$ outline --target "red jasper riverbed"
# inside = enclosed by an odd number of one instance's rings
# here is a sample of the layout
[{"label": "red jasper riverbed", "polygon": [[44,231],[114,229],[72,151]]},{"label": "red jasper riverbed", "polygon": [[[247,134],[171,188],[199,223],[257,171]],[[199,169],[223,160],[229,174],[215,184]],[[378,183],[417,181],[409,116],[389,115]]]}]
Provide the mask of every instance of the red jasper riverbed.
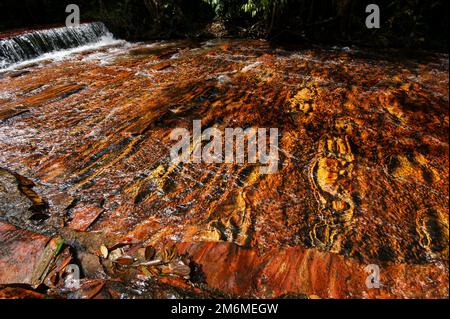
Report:
[{"label": "red jasper riverbed", "polygon": [[[279,47],[260,40],[219,40],[200,43],[184,41],[132,44],[124,42],[88,49],[57,60],[50,58],[7,69],[0,73],[0,280],[0,296],[100,298],[195,296],[218,297],[237,296],[267,298],[289,296],[313,298],[448,298],[448,127],[448,55],[419,52],[377,51],[335,48]],[[192,129],[192,121],[199,119],[204,127],[279,128],[280,161],[277,174],[260,175],[259,164],[173,164],[170,160],[170,132],[176,128]],[[64,286],[65,268],[70,264],[78,264],[82,273],[81,287],[75,289]],[[381,288],[366,288],[366,265],[379,265]]]}]

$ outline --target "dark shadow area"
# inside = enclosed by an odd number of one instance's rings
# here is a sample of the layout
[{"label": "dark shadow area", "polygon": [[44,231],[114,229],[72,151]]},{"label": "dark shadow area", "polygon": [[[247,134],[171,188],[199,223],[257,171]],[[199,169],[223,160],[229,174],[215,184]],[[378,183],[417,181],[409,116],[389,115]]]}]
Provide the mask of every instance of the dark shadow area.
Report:
[{"label": "dark shadow area", "polygon": [[[367,29],[365,22],[367,17],[366,8],[372,1],[339,0],[171,0],[80,0],[75,3],[80,7],[82,21],[100,20],[106,23],[109,29],[119,37],[131,40],[141,40],[179,38],[239,37],[266,38],[276,42],[289,43],[316,43],[384,47],[420,48],[448,51],[448,2],[441,0],[425,1],[407,0],[403,1],[389,0],[376,0],[381,12],[380,28]],[[33,28],[64,23],[67,15],[65,8],[71,1],[45,0],[3,0],[0,4],[0,31],[9,31],[22,28]]]}]

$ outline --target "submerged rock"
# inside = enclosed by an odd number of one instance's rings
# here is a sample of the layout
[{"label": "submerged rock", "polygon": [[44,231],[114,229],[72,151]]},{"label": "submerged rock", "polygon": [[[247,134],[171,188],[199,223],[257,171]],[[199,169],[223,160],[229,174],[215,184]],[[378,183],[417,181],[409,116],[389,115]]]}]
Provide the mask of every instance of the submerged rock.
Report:
[{"label": "submerged rock", "polygon": [[22,176],[10,172],[10,171],[0,168],[0,218],[18,223],[26,223],[31,220],[39,221],[48,219],[49,217],[46,213],[47,205],[42,198],[36,193],[33,190],[34,183],[30,180]]},{"label": "submerged rock", "polygon": [[[0,92],[7,92],[0,107],[0,142],[0,165],[33,178],[49,212],[59,211],[60,222],[51,224],[89,273],[84,291],[74,292],[73,297],[118,297],[136,288],[142,296],[166,297],[180,286],[185,294],[259,297],[308,296],[324,298],[439,298],[448,297],[448,55],[430,54],[404,58],[384,52],[367,52],[362,50],[294,49],[276,48],[264,41],[222,40],[203,43],[182,42],[156,45],[128,44],[70,56],[65,60],[39,64],[20,76],[0,78]],[[259,164],[246,161],[242,164],[173,163],[170,159],[171,131],[177,127],[192,131],[193,120],[201,120],[204,127],[227,128],[279,128],[279,162],[276,174],[260,174]],[[0,218],[26,229],[34,229],[23,218],[29,218],[36,204],[27,187],[12,172],[1,170],[0,175]],[[6,263],[0,269],[7,283],[28,281],[9,274],[14,271],[29,277],[30,267]],[[365,267],[377,264],[381,270],[381,289],[367,289]],[[20,257],[20,249],[2,249],[2,254],[13,260]],[[120,288],[111,288],[111,279],[120,280]],[[37,234],[37,240],[26,245],[43,245]],[[25,231],[11,229],[8,236]],[[108,254],[102,255],[101,246],[106,246]],[[176,247],[174,255],[166,250]],[[155,291],[149,283],[157,282]]]}]

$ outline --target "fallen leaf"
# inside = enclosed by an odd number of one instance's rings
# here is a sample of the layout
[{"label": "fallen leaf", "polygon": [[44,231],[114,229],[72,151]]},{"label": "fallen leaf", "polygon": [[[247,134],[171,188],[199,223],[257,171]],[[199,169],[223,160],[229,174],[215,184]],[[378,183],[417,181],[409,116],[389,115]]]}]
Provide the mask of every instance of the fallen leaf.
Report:
[{"label": "fallen leaf", "polygon": [[152,275],[148,269],[144,266],[142,266],[141,269],[141,271],[145,276],[149,277],[153,276]]},{"label": "fallen leaf", "polygon": [[60,253],[65,242],[63,238],[59,237],[56,239],[57,243],[56,241],[56,246],[54,254],[54,256],[56,256]]},{"label": "fallen leaf", "polygon": [[43,281],[47,275],[51,267],[50,266],[61,249],[63,244],[64,244],[64,240],[60,237],[56,237],[51,239],[45,248],[39,259],[39,261],[33,270],[31,278],[31,282],[33,287],[38,287]]},{"label": "fallen leaf", "polygon": [[111,261],[115,261],[121,257],[122,257],[124,253],[123,254],[123,249],[121,248],[119,248],[114,250],[109,253],[109,258]]},{"label": "fallen leaf", "polygon": [[149,247],[145,247],[145,253],[144,255],[146,260],[152,260],[156,253],[156,250],[151,246],[147,246]]},{"label": "fallen leaf", "polygon": [[108,248],[104,245],[103,244],[100,248],[100,250],[102,257],[106,259],[107,257],[108,259],[109,251],[108,253]]},{"label": "fallen leaf", "polygon": [[129,265],[133,264],[134,260],[133,258],[128,256],[123,256],[125,257],[120,257],[115,260],[114,262],[115,262],[121,265]]},{"label": "fallen leaf", "polygon": [[93,280],[89,282],[80,287],[81,288],[69,296],[72,299],[91,299],[95,297],[102,290],[105,285],[105,282],[101,280]]}]

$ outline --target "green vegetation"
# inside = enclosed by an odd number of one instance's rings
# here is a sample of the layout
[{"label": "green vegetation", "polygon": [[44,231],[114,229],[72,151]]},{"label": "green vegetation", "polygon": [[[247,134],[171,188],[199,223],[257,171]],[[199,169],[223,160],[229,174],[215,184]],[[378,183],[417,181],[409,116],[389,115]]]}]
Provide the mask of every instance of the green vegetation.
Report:
[{"label": "green vegetation", "polygon": [[[371,1],[349,0],[78,0],[83,20],[103,20],[117,36],[129,39],[147,39],[185,37],[209,37],[218,35],[210,26],[214,24],[223,26],[221,36],[254,37],[293,42],[306,41],[348,45],[352,44],[382,47],[421,47],[448,50],[448,2],[444,0],[383,0]],[[65,19],[65,6],[74,1],[46,0],[1,0],[0,5],[0,30],[56,23],[63,23]],[[366,29],[365,24],[365,6],[375,2],[381,7],[381,29]]]},{"label": "green vegetation", "polygon": [[[448,12],[448,2],[439,0],[426,1],[414,0],[393,1],[389,0],[368,1],[348,0],[204,0],[215,9],[216,16],[225,21],[232,20],[236,24],[236,17],[240,18],[240,22],[251,22],[253,26],[252,30],[257,30],[256,34],[248,34],[271,39],[292,40],[307,39],[313,41],[355,43],[360,45],[385,46],[448,48],[448,18],[446,12]],[[381,7],[382,25],[380,29],[368,30],[365,26],[365,7],[371,3],[376,3]]]}]

